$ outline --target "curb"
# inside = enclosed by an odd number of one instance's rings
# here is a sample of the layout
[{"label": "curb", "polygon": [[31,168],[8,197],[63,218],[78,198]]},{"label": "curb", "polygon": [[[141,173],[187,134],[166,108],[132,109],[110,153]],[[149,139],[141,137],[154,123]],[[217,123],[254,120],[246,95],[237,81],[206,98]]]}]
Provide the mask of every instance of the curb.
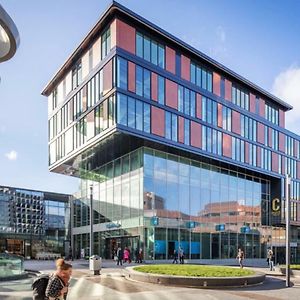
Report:
[{"label": "curb", "polygon": [[223,288],[244,287],[261,284],[264,282],[266,275],[260,272],[255,272],[254,275],[239,277],[197,277],[175,276],[144,273],[133,270],[134,267],[127,267],[128,274],[126,274],[126,278],[129,279],[142,282],[165,285],[198,288],[212,288],[214,289]]}]

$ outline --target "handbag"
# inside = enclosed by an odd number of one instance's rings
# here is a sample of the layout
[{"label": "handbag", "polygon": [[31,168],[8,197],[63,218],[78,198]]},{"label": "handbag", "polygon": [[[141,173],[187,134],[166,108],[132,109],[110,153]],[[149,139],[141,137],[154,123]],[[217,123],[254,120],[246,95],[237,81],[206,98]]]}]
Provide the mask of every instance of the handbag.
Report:
[{"label": "handbag", "polygon": [[114,257],[114,261],[118,261],[118,256],[115,255]]}]

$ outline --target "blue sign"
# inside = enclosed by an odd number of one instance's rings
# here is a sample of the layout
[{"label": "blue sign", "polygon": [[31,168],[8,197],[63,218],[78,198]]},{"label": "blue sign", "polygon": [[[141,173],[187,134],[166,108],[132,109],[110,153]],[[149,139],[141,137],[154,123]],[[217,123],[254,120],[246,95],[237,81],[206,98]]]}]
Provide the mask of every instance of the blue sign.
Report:
[{"label": "blue sign", "polygon": [[111,222],[111,223],[106,224],[106,228],[108,229],[117,228],[121,227],[121,224],[117,223],[115,223]]},{"label": "blue sign", "polygon": [[225,229],[225,224],[218,224],[215,226],[215,230],[218,231],[224,231]]},{"label": "blue sign", "polygon": [[240,228],[240,232],[243,233],[249,233],[250,231],[250,227],[248,226],[243,226]]},{"label": "blue sign", "polygon": [[196,222],[192,221],[190,221],[186,223],[186,227],[189,228],[195,228],[196,226]]},{"label": "blue sign", "polygon": [[156,240],[155,243],[155,253],[158,254],[165,254],[166,252],[166,241],[164,240]]},{"label": "blue sign", "polygon": [[156,217],[152,217],[150,221],[151,226],[158,226],[159,224],[159,218],[155,216]]}]

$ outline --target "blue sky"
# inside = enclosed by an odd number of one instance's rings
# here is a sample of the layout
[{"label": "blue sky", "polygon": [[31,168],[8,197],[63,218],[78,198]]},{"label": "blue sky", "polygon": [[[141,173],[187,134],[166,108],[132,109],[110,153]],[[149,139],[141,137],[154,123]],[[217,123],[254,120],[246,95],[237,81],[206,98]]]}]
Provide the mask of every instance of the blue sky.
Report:
[{"label": "blue sky", "polygon": [[[47,100],[39,94],[46,84],[95,23],[110,2],[106,0],[89,0],[85,1],[73,0],[40,0],[2,0],[1,3],[16,23],[21,37],[21,43],[16,55],[12,60],[0,65],[0,185],[7,185],[69,193],[75,192],[78,187],[78,180],[61,175],[48,172],[47,123]],[[259,0],[243,1],[234,0],[186,1],[175,0],[127,1],[123,0],[119,2],[233,70],[267,90],[274,93],[293,105],[296,109],[287,116],[287,127],[300,133],[298,128],[300,107],[300,17],[300,1]]]}]

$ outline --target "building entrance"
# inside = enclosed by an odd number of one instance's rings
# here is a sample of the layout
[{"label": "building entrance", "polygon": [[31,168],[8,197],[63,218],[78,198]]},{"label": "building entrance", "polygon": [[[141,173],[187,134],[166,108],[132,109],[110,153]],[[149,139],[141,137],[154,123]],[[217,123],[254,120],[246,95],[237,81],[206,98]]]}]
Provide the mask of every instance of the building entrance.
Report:
[{"label": "building entrance", "polygon": [[122,251],[127,247],[130,251],[131,255],[131,259],[133,259],[135,250],[141,246],[140,243],[140,237],[138,236],[127,236],[125,237],[123,236],[121,237],[107,238],[105,242],[105,250],[106,248],[105,254],[105,258],[108,259],[113,259],[116,254],[118,247],[121,247]]},{"label": "building entrance", "polygon": [[21,255],[24,255],[24,242],[23,240],[7,239],[7,251],[10,253]]}]

